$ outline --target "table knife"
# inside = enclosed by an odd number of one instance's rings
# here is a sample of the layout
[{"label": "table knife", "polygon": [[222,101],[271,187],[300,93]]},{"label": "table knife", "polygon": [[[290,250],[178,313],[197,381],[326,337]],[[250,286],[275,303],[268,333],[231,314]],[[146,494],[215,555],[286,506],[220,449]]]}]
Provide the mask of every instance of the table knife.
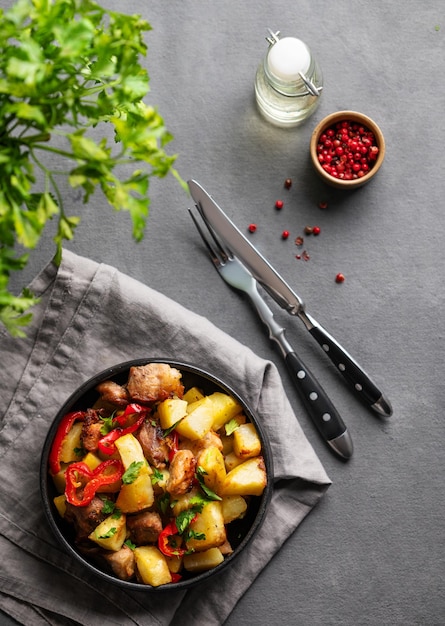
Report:
[{"label": "table knife", "polygon": [[304,302],[264,257],[247,239],[199,183],[194,180],[188,180],[188,186],[193,199],[202,211],[205,218],[234,254],[242,260],[262,287],[267,291],[278,304],[290,314],[299,318],[312,336],[331,360],[354,392],[366,405],[381,415],[389,417],[392,413],[392,408],[388,399],[363,369],[332,335],[327,332],[305,309]]}]

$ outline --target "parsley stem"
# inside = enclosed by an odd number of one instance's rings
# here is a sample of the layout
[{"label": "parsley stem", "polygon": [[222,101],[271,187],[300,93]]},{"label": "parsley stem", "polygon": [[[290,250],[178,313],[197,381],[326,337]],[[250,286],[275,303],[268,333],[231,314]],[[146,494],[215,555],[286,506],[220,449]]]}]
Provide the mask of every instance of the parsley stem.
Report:
[{"label": "parsley stem", "polygon": [[42,171],[45,175],[45,180],[49,181],[54,191],[57,198],[57,202],[60,210],[61,215],[65,215],[64,208],[63,199],[58,186],[54,178],[53,174],[37,157],[33,149],[31,147],[30,153],[33,159],[36,164]]},{"label": "parsley stem", "polygon": [[62,156],[63,156],[72,160],[76,160],[76,156],[72,153],[56,148],[52,146],[39,144],[35,144],[32,148],[42,150],[49,152]]}]

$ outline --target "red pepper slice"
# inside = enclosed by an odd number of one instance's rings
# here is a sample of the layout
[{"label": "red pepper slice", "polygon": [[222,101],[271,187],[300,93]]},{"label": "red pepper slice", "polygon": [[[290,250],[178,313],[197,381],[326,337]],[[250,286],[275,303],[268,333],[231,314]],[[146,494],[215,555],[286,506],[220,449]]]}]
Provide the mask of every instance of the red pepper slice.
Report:
[{"label": "red pepper slice", "polygon": [[181,575],[177,573],[171,572],[171,582],[174,583],[178,582],[182,579],[182,575]]},{"label": "red pepper slice", "polygon": [[171,537],[178,534],[178,530],[175,522],[173,521],[165,526],[158,538],[158,546],[160,551],[166,556],[172,557],[173,556],[182,556],[186,553],[185,549],[181,548],[171,545],[169,541]]},{"label": "red pepper slice", "polygon": [[99,451],[106,455],[113,455],[116,451],[116,447],[114,443],[118,438],[126,434],[133,433],[140,427],[144,420],[149,409],[136,404],[129,404],[125,409],[123,414],[113,419],[113,422],[115,422],[121,426],[125,426],[128,421],[128,415],[140,414],[137,420],[132,424],[124,428],[116,428],[112,430],[98,441],[98,447]]},{"label": "red pepper slice", "polygon": [[[65,495],[68,502],[75,506],[83,507],[89,504],[100,487],[111,484],[121,479],[124,472],[124,468],[122,462],[116,458],[102,462],[93,472],[83,461],[70,464],[65,471],[66,484]],[[108,472],[111,467],[113,472]]]},{"label": "red pepper slice", "polygon": [[116,429],[111,431],[106,435],[99,440],[98,445],[98,450],[106,455],[113,455],[116,451],[116,447],[114,443],[122,434],[122,429]]},{"label": "red pepper slice", "polygon": [[171,442],[169,452],[169,462],[171,463],[174,457],[178,450],[179,442],[179,437],[177,431],[173,430],[170,435],[171,437]]},{"label": "red pepper slice", "polygon": [[144,407],[138,404],[133,403],[126,406],[125,410],[121,415],[117,416],[112,421],[120,425],[118,426],[125,427],[128,416],[148,411],[147,407]]},{"label": "red pepper slice", "polygon": [[53,441],[49,456],[49,464],[50,470],[53,475],[57,474],[61,469],[60,457],[63,441],[75,422],[84,419],[85,415],[85,411],[75,411],[68,413],[62,418]]}]

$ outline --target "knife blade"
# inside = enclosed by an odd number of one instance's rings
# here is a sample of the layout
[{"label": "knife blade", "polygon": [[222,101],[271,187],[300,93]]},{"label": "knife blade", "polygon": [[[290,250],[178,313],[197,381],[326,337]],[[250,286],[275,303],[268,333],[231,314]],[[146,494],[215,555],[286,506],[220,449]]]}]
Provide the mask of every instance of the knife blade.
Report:
[{"label": "knife blade", "polygon": [[201,185],[196,180],[188,180],[188,186],[193,199],[202,211],[205,218],[211,226],[236,256],[242,260],[262,287],[267,291],[278,304],[290,314],[299,318],[312,336],[331,360],[359,399],[366,405],[381,415],[388,417],[392,414],[392,406],[387,398],[364,370],[330,333],[322,327],[306,310],[303,300],[288,284],[257,249],[253,246]]}]

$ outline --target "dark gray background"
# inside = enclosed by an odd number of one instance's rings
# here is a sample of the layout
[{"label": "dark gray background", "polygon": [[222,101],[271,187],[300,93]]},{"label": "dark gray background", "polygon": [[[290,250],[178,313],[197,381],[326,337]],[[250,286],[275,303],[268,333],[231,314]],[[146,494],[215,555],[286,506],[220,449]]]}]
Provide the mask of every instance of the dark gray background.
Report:
[{"label": "dark gray background", "polygon": [[[310,312],[335,335],[383,388],[394,406],[394,416],[384,421],[358,403],[298,320],[275,308],[278,320],[287,326],[287,335],[330,394],[348,426],[355,444],[354,458],[346,465],[334,457],[319,437],[306,414],[275,351],[245,300],[222,283],[206,258],[187,211],[190,200],[172,177],[151,184],[152,207],[145,239],[140,245],[131,242],[129,216],[113,213],[99,196],[83,207],[74,191],[66,189],[67,204],[84,218],[69,249],[114,266],[199,313],[279,367],[297,417],[334,483],[326,496],[259,577],[228,619],[229,626],[284,624],[440,625],[445,621],[444,560],[443,347],[444,197],[445,23],[443,2],[342,0],[338,2],[273,0],[209,2],[198,0],[155,2],[136,0],[130,3],[107,1],[106,7],[139,13],[154,26],[146,39],[149,48],[146,62],[151,78],[150,102],[158,107],[175,139],[169,149],[178,155],[177,168],[184,179],[196,178],[243,230],[252,221],[259,226],[252,240],[303,297]],[[322,67],[325,85],[319,110],[298,129],[278,129],[258,116],[252,87],[256,70],[267,48],[265,38],[268,27],[307,42]],[[309,161],[308,145],[313,127],[324,115],[343,108],[365,112],[382,127],[388,149],[384,165],[374,181],[354,193],[333,192],[316,178]],[[50,228],[26,271],[12,282],[18,289],[49,261],[53,252]],[[310,261],[297,260],[294,240],[307,224],[321,226],[320,237],[305,239]],[[278,197],[286,203],[279,213],[273,207]],[[341,286],[335,283],[337,271],[347,278]],[[282,185],[288,176],[294,181],[289,192]],[[292,233],[287,241],[280,239],[283,228]],[[328,201],[328,210],[318,208],[320,200]]]}]

